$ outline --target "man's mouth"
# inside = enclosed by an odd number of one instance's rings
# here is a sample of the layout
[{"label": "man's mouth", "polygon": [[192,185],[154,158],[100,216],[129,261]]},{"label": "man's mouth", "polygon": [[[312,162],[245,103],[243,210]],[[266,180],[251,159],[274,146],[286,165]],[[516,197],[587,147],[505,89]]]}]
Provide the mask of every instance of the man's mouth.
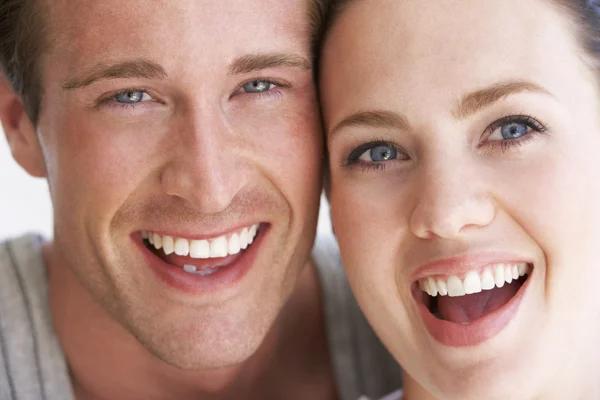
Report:
[{"label": "man's mouth", "polygon": [[505,306],[517,293],[521,287],[525,283],[532,271],[532,265],[527,263],[499,263],[486,266],[480,269],[468,271],[462,278],[456,275],[446,276],[430,276],[419,280],[415,284],[420,291],[421,300],[432,315],[440,320],[461,324],[470,324]]},{"label": "man's mouth", "polygon": [[159,234],[155,232],[145,231],[141,232],[144,243],[155,255],[170,265],[176,265],[182,268],[187,273],[203,276],[209,276],[228,266],[235,258],[251,246],[260,229],[260,224],[256,224],[217,237],[195,240]]}]

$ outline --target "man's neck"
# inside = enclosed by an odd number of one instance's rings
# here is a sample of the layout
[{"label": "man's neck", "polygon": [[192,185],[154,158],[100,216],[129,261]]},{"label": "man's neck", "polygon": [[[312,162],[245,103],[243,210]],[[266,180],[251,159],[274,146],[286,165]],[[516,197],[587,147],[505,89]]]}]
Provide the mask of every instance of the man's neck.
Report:
[{"label": "man's neck", "polygon": [[52,251],[51,246],[44,250],[49,279],[51,309],[54,324],[68,363],[77,400],[100,400],[117,398],[140,399],[161,399],[165,398],[190,399],[239,399],[241,394],[246,398],[293,398],[290,394],[297,393],[298,398],[330,399],[334,397],[333,377],[326,343],[322,299],[318,277],[312,262],[307,263],[300,277],[296,288],[257,352],[242,364],[217,370],[205,371],[184,371],[166,364],[147,351],[132,335],[100,308],[71,272]]}]

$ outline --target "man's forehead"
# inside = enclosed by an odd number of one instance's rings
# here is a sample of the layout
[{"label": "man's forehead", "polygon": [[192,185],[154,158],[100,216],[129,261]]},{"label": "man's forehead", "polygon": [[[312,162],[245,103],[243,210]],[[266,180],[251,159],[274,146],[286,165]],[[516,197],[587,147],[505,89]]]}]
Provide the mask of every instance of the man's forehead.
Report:
[{"label": "man's forehead", "polygon": [[163,57],[170,59],[175,64],[191,66],[191,62],[209,61],[215,68],[224,66],[244,54],[261,53],[291,53],[308,55],[310,48],[310,35],[306,0],[200,0],[104,0],[100,2],[93,0],[61,0],[50,4],[50,31],[53,38],[51,52],[56,52],[69,58],[69,68],[80,69],[109,60],[141,58],[154,59]]}]

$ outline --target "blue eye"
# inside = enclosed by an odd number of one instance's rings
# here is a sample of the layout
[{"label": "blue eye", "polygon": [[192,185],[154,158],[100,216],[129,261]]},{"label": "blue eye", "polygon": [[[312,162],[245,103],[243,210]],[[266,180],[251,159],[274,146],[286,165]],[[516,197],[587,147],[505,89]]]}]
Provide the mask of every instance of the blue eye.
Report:
[{"label": "blue eye", "polygon": [[370,162],[383,162],[393,160],[397,158],[397,150],[392,146],[388,144],[379,144],[362,153],[358,159],[363,161]]},{"label": "blue eye", "polygon": [[260,93],[268,91],[272,89],[277,85],[269,81],[263,80],[256,80],[247,83],[242,86],[243,91],[247,93]]},{"label": "blue eye", "polygon": [[151,99],[151,97],[145,92],[141,90],[129,90],[131,91],[126,91],[115,94],[114,100],[120,103],[127,104],[134,104]]},{"label": "blue eye", "polygon": [[381,166],[386,165],[390,162],[399,161],[405,161],[410,160],[410,157],[404,152],[392,143],[384,141],[375,141],[362,144],[353,150],[344,162],[343,166],[351,166],[355,164],[360,164],[364,167],[369,166]]},{"label": "blue eye", "polygon": [[506,124],[500,127],[500,133],[503,139],[508,140],[513,139],[517,139],[523,136],[528,133],[531,129],[530,127],[522,123],[518,123],[514,123]]},{"label": "blue eye", "polygon": [[522,115],[518,115],[516,116],[509,116],[493,123],[489,129],[491,133],[488,139],[490,141],[508,141],[521,139],[529,134],[533,131],[538,132],[543,132],[546,130],[543,125],[531,117]]}]

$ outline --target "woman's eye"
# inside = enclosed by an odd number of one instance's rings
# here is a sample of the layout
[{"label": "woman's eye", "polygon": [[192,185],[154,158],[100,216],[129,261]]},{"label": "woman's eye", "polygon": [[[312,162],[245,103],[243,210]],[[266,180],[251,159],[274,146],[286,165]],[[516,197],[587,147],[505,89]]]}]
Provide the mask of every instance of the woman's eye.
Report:
[{"label": "woman's eye", "polygon": [[380,144],[363,152],[358,158],[359,160],[369,162],[383,162],[392,160],[396,159],[398,155],[396,149],[392,146],[388,144]]},{"label": "woman's eye", "polygon": [[242,90],[247,93],[260,93],[268,91],[275,88],[275,84],[269,81],[263,80],[258,80],[249,82],[242,86]]},{"label": "woman's eye", "polygon": [[517,122],[512,122],[503,124],[494,130],[488,139],[490,140],[498,141],[503,140],[509,140],[518,139],[527,134],[533,129],[525,123]]},{"label": "woman's eye", "polygon": [[391,142],[383,141],[375,141],[361,144],[352,151],[344,160],[341,165],[344,167],[352,167],[356,165],[361,166],[365,170],[369,169],[382,170],[397,163],[403,162],[411,160],[411,157],[400,147]]},{"label": "woman's eye", "polygon": [[492,149],[499,145],[503,152],[514,146],[521,146],[530,141],[540,137],[541,134],[545,134],[548,130],[546,126],[534,118],[526,115],[512,115],[500,119],[491,124],[486,130],[485,134],[487,137],[480,146],[489,145]]},{"label": "woman's eye", "polygon": [[118,93],[114,96],[114,100],[119,103],[126,104],[134,104],[139,103],[145,101],[152,100],[152,97],[144,91],[140,90],[129,90],[131,91],[126,91]]}]

